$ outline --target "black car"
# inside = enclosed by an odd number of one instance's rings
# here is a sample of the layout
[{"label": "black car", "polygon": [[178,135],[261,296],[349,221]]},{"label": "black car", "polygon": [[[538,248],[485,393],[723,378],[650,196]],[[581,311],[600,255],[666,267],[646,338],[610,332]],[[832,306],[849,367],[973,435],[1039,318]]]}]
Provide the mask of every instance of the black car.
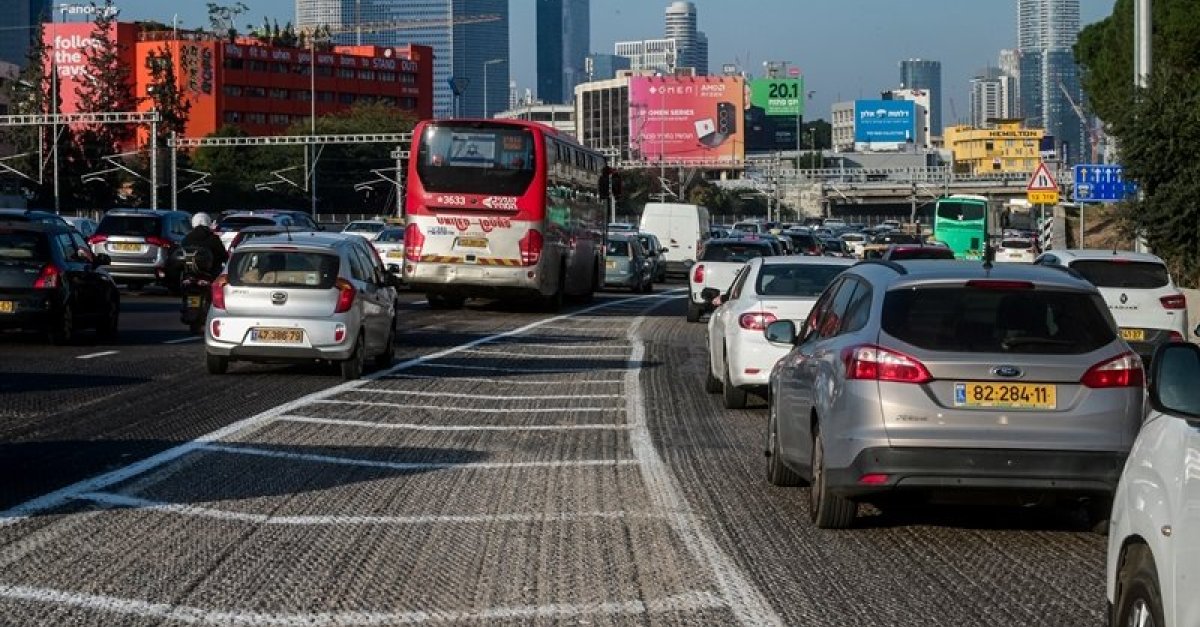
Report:
[{"label": "black car", "polygon": [[108,255],[93,253],[79,233],[66,224],[6,221],[0,217],[0,329],[44,330],[55,345],[73,342],[80,327],[93,327],[102,339],[110,340],[117,335],[120,306],[119,290],[103,267],[111,262]]},{"label": "black car", "polygon": [[783,233],[791,239],[794,253],[807,256],[820,256],[824,254],[824,247],[820,239],[810,231],[804,230],[794,230]]}]

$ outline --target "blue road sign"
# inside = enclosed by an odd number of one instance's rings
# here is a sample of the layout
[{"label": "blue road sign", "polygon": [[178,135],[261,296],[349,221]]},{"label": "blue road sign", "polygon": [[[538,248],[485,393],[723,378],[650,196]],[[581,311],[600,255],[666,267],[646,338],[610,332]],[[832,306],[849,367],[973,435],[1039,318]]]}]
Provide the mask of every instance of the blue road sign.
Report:
[{"label": "blue road sign", "polygon": [[1125,179],[1123,173],[1123,166],[1114,164],[1074,165],[1074,184],[1073,199],[1077,202],[1114,202],[1123,200],[1138,193],[1136,183]]}]

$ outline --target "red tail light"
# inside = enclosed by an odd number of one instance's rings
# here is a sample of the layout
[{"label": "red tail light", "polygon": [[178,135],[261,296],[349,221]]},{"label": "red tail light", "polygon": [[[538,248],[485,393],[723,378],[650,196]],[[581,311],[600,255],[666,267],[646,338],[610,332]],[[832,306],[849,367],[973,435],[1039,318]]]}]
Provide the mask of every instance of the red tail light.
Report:
[{"label": "red tail light", "polygon": [[100,234],[96,234],[87,239],[89,244],[97,244],[105,242],[108,240],[108,235]]},{"label": "red tail light", "polygon": [[1140,358],[1132,352],[1127,352],[1093,366],[1081,378],[1080,383],[1089,388],[1141,387],[1144,383],[1144,372]]},{"label": "red tail light", "polygon": [[529,266],[537,265],[540,259],[543,250],[544,242],[541,232],[535,229],[530,229],[526,235],[519,242],[522,265]]},{"label": "red tail light", "polygon": [[910,356],[873,345],[861,345],[843,350],[842,358],[846,368],[847,379],[866,380],[873,380],[906,383],[921,384],[931,381],[933,377],[921,362]]},{"label": "red tail light", "polygon": [[221,321],[218,319],[214,319],[211,324],[211,335],[215,338],[219,338],[221,333]]},{"label": "red tail light", "polygon": [[777,320],[777,316],[768,312],[748,312],[739,316],[738,322],[740,327],[747,330],[762,331],[769,325]]},{"label": "red tail light", "polygon": [[34,283],[34,289],[54,289],[59,286],[61,277],[61,272],[58,267],[53,264],[46,264],[41,270]]},{"label": "red tail light", "polygon": [[1171,342],[1182,342],[1186,340],[1183,335],[1176,331],[1170,331],[1169,336]]},{"label": "red tail light", "polygon": [[356,289],[349,281],[340,278],[336,281],[335,286],[339,291],[338,298],[334,313],[344,313],[348,311],[353,304],[356,293]]},{"label": "red tail light", "polygon": [[147,244],[164,248],[168,248],[172,246],[172,244],[170,241],[160,237],[154,236],[149,236],[145,238]]},{"label": "red tail light", "polygon": [[860,476],[858,483],[861,485],[882,485],[886,484],[890,475],[878,473],[871,473]]},{"label": "red tail light", "polygon": [[227,275],[221,275],[211,283],[211,307],[223,310],[226,308],[225,301],[224,287],[228,284],[228,279]]},{"label": "red tail light", "polygon": [[693,272],[692,281],[696,283],[703,283],[705,278],[705,269],[703,264],[699,264],[695,266]]},{"label": "red tail light", "polygon": [[1165,309],[1174,310],[1181,310],[1186,308],[1186,297],[1182,294],[1177,294],[1160,297],[1160,302]]},{"label": "red tail light", "polygon": [[406,226],[404,239],[405,243],[405,257],[408,261],[419,262],[421,259],[425,237],[416,223],[411,223]]}]

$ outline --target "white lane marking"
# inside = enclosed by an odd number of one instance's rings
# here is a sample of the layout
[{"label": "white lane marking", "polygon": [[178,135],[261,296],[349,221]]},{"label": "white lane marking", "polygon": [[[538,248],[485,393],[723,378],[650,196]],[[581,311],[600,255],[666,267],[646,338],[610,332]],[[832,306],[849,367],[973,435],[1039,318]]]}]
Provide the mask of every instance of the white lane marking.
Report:
[{"label": "white lane marking", "polygon": [[624,383],[622,379],[570,380],[551,381],[547,380],[502,380],[483,378],[461,377],[454,377],[448,380],[444,377],[431,375],[420,375],[398,374],[385,377],[389,380],[431,380],[461,382],[480,382],[506,386],[513,385],[557,386],[555,387],[594,384],[606,384],[611,385]]},{"label": "white lane marking", "polygon": [[466,470],[486,470],[528,468],[553,468],[618,466],[638,464],[636,459],[599,459],[564,461],[502,462],[391,462],[378,460],[300,453],[251,447],[231,446],[212,444],[207,444],[200,448],[204,451],[282,459],[337,465],[405,471],[424,471],[457,469]]},{"label": "white lane marking", "polygon": [[547,354],[525,353],[471,349],[463,352],[480,355],[499,357],[513,357],[535,359],[567,359],[579,361],[584,361],[598,359],[626,359],[628,352],[616,353],[587,353],[571,355]]},{"label": "white lane marking", "polygon": [[[134,463],[75,483],[0,511],[0,527],[17,524],[40,512],[56,508],[68,503],[77,494],[99,490],[158,468],[203,447],[209,443],[264,425],[279,416],[286,414],[315,400],[329,397],[351,390],[375,380],[418,366],[497,339],[516,336],[551,323],[605,308],[609,304],[603,303],[582,310],[533,322],[518,328],[474,340],[433,353],[398,363],[389,369],[369,374],[361,380],[347,382],[303,396],[218,429]],[[662,294],[638,297],[647,300],[660,300],[665,298]]]},{"label": "white lane marking", "polygon": [[411,303],[407,303],[410,305],[415,306],[427,305],[429,301],[425,300],[420,300],[422,301],[415,301]]},{"label": "white lane marking", "polygon": [[562,395],[517,396],[505,395],[479,395],[448,392],[430,392],[373,388],[371,389],[357,389],[352,393],[373,394],[391,394],[460,399],[530,401],[539,400],[602,399],[612,399],[625,398],[620,394],[596,394]]},{"label": "white lane marking", "polygon": [[595,520],[646,519],[663,519],[665,515],[648,512],[604,511],[560,512],[525,514],[424,515],[392,516],[330,515],[282,516],[226,510],[152,500],[116,493],[87,493],[78,495],[76,499],[114,507],[133,508],[171,514],[260,524],[291,526],[346,525],[409,525],[432,524],[484,524],[500,522],[529,523],[573,522]]},{"label": "white lane marking", "polygon": [[186,336],[188,337],[177,338],[169,340],[164,341],[163,344],[173,345],[174,344],[181,344],[199,341],[204,338],[201,336]]},{"label": "white lane marking", "polygon": [[[528,348],[543,349],[584,350],[588,350],[597,348],[628,349],[629,347],[628,343],[615,344],[617,343],[607,344],[594,343],[588,344],[557,344],[535,343],[527,343],[508,341],[496,341],[485,345],[498,347],[509,346]],[[622,351],[622,357],[626,356],[627,352]]]},{"label": "white lane marking", "polygon": [[645,347],[639,332],[645,315],[634,320],[628,331],[628,336],[633,345],[626,375],[627,420],[631,427],[630,442],[648,493],[657,510],[668,513],[671,524],[692,556],[708,573],[717,586],[719,593],[739,621],[745,625],[783,625],[783,622],[760,592],[741,571],[736,562],[727,555],[692,511],[676,483],[670,467],[665,464],[656,449],[647,425],[645,414],[645,403],[640,378]]},{"label": "white lane marking", "polygon": [[86,360],[118,354],[120,352],[115,350],[111,350],[109,351],[105,351],[82,355],[76,356],[76,359],[82,360]]},{"label": "white lane marking", "polygon": [[499,431],[503,432],[530,431],[617,430],[628,430],[630,426],[623,424],[606,424],[542,425],[512,425],[508,426],[498,425],[439,425],[400,423],[385,423],[356,420],[320,418],[304,416],[282,416],[277,419],[282,422],[289,422],[338,426],[348,426],[381,429],[439,432],[464,432]]},{"label": "white lane marking", "polygon": [[358,405],[364,407],[400,407],[406,410],[427,410],[439,412],[488,413],[577,413],[618,412],[623,410],[619,407],[509,407],[502,410],[492,407],[447,407],[443,405],[413,405],[406,402],[356,401],[338,400],[322,400],[312,401],[313,404],[334,405]]},{"label": "white lane marking", "polygon": [[350,611],[307,613],[270,613],[236,610],[211,610],[199,607],[169,604],[28,586],[0,584],[0,597],[27,601],[56,604],[111,613],[147,617],[188,624],[264,627],[304,625],[311,627],[365,627],[379,625],[443,623],[456,622],[476,623],[494,621],[522,621],[538,619],[567,619],[590,616],[637,615],[684,612],[727,607],[726,603],[715,593],[696,591],[655,599],[583,604],[557,604],[498,607],[477,611],[420,611],[398,612]]},{"label": "white lane marking", "polygon": [[426,363],[419,366],[423,368],[457,369],[466,370],[500,372],[515,372],[545,374],[559,374],[582,373],[594,371],[611,370],[615,370],[615,368],[592,368],[588,367],[562,368],[546,369],[530,368],[508,367],[478,366],[451,364],[438,364]]}]

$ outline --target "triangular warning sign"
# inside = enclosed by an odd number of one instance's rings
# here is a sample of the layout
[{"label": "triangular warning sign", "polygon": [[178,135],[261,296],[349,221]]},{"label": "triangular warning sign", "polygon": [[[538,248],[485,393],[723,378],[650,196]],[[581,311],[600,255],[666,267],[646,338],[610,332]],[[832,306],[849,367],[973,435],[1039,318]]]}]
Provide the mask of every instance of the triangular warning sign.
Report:
[{"label": "triangular warning sign", "polygon": [[1053,191],[1057,192],[1059,189],[1057,182],[1044,162],[1039,162],[1038,168],[1034,172],[1027,186],[1027,191]]}]

